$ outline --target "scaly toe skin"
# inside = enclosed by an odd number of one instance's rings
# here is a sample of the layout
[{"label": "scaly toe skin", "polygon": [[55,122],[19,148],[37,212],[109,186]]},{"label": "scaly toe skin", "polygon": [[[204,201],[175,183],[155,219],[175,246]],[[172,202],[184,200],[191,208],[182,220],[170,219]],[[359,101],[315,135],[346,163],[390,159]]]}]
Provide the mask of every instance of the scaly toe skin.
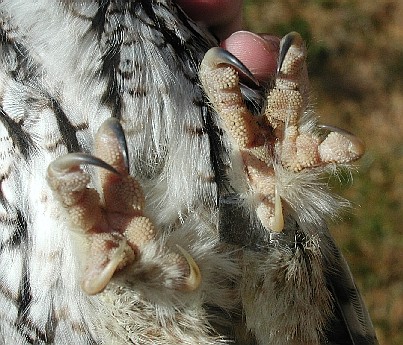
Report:
[{"label": "scaly toe skin", "polygon": [[334,126],[324,125],[319,125],[319,128],[322,128],[331,131],[319,147],[319,151],[322,162],[331,163],[349,163],[358,159],[365,153],[365,145],[363,141],[349,132]]},{"label": "scaly toe skin", "polygon": [[108,212],[105,208],[97,191],[86,187],[90,181],[89,175],[83,172],[79,165],[86,164],[93,165],[103,169],[118,179],[122,179],[120,173],[113,167],[100,158],[81,153],[72,153],[60,157],[49,165],[47,178],[50,186],[68,213],[72,225],[75,229],[84,234],[87,240],[87,260],[82,281],[82,289],[89,294],[94,294],[102,291],[116,271],[133,261],[134,257],[133,250],[126,243],[126,239],[109,223]]},{"label": "scaly toe skin", "polygon": [[123,268],[135,260],[135,256],[133,250],[128,246],[124,237],[117,233],[97,233],[89,235],[90,248],[88,256],[87,264],[81,286],[84,291],[89,295],[93,295],[103,291],[111,279],[115,272]]},{"label": "scaly toe skin", "polygon": [[241,149],[246,149],[262,145],[264,142],[264,137],[259,137],[260,130],[256,119],[245,106],[239,86],[239,81],[238,70],[242,72],[257,83],[246,67],[236,58],[228,52],[220,48],[215,47],[210,49],[206,54],[201,64],[199,75],[206,93],[222,120],[225,128],[230,134],[236,145]]},{"label": "scaly toe skin", "polygon": [[[68,213],[72,226],[80,232],[85,235],[87,241],[86,252],[87,259],[82,280],[82,287],[85,292],[92,295],[103,291],[116,272],[135,264],[140,258],[143,247],[156,240],[156,231],[150,219],[143,214],[144,210],[145,200],[141,186],[129,173],[127,146],[122,127],[116,119],[110,118],[102,124],[95,138],[95,144],[97,157],[81,153],[68,154],[57,159],[49,165],[47,178],[50,186]],[[161,248],[168,258],[172,257],[171,264],[176,265],[182,274],[172,286],[176,289],[184,291],[193,291],[199,287],[201,280],[201,272],[193,259],[183,248],[177,247],[180,254],[176,254],[167,248]],[[101,195],[94,189],[87,187],[91,177],[80,168],[84,164],[92,165],[101,168],[98,175],[101,181]],[[160,281],[161,286],[165,285]]]},{"label": "scaly toe skin", "polygon": [[56,197],[60,200],[62,204],[69,214],[73,226],[84,233],[91,230],[98,223],[102,221],[102,213],[99,206],[100,200],[98,193],[92,189],[88,189],[87,186],[90,181],[89,175],[82,170],[80,164],[90,164],[107,169],[114,174],[119,174],[116,170],[100,159],[83,153],[71,153],[60,157],[51,163],[48,168],[47,175],[47,180]]}]

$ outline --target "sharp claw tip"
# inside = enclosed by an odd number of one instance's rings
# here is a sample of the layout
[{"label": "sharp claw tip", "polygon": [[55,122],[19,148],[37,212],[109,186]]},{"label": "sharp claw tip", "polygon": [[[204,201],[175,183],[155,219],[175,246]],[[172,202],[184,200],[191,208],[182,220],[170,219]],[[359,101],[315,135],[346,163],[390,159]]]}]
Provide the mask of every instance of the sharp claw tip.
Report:
[{"label": "sharp claw tip", "polygon": [[184,257],[187,262],[189,266],[189,270],[190,272],[188,277],[186,278],[185,283],[183,287],[183,290],[188,291],[193,291],[197,289],[200,285],[202,279],[200,270],[197,264],[194,260],[193,258],[185,249],[178,245],[176,245],[178,249]]},{"label": "sharp claw tip", "polygon": [[283,215],[281,199],[276,186],[275,191],[275,203],[274,215],[273,220],[271,226],[271,230],[278,233],[281,232],[284,228],[284,219]]},{"label": "sharp claw tip", "polygon": [[75,167],[85,164],[93,165],[107,170],[118,175],[121,175],[117,170],[110,165],[104,161],[94,156],[84,153],[69,153],[54,160],[49,166],[50,169],[56,171],[67,171]]},{"label": "sharp claw tip", "polygon": [[279,53],[277,70],[277,74],[281,73],[280,72],[286,56],[291,46],[294,45],[300,46],[305,43],[304,42],[301,36],[298,32],[293,31],[289,33],[282,38],[280,42],[280,49]]},{"label": "sharp claw tip", "polygon": [[125,239],[119,246],[108,263],[95,277],[95,278],[83,280],[81,285],[83,290],[89,295],[94,295],[99,293],[103,291],[106,287],[112,278],[118,267],[121,263],[123,259],[125,249],[127,245],[127,243]]},{"label": "sharp claw tip", "polygon": [[245,75],[249,79],[257,86],[260,85],[258,80],[254,76],[250,70],[236,57],[228,51],[220,47],[212,47],[206,54],[204,60],[209,64],[217,66],[221,64],[226,64],[231,66]]}]

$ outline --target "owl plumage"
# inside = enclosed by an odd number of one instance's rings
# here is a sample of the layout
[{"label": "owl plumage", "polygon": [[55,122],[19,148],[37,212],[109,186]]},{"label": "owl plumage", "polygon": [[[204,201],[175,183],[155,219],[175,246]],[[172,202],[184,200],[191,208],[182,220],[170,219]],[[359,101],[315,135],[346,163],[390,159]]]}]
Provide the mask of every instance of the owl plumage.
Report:
[{"label": "owl plumage", "polygon": [[[0,155],[1,165],[0,224],[0,342],[6,344],[230,344],[296,344],[329,342],[334,344],[376,344],[370,320],[344,260],[327,231],[325,220],[343,202],[332,197],[320,179],[323,169],[308,173],[309,180],[297,173],[282,181],[282,197],[288,195],[287,207],[284,211],[284,226],[279,235],[266,230],[254,212],[255,202],[243,197],[236,183],[248,188],[237,171],[242,171],[227,132],[206,98],[198,77],[199,67],[206,51],[216,44],[215,40],[193,22],[171,1],[90,1],[0,1],[1,58],[0,81]],[[82,152],[105,161],[110,148],[96,150],[99,130],[111,117],[121,124],[127,148],[127,170],[144,194],[144,215],[153,225],[156,235],[141,244],[136,243],[133,257],[121,266],[90,296],[82,287],[90,265],[97,261],[89,256],[88,233],[72,222],[68,209],[46,178],[49,166],[68,153]],[[88,177],[84,185],[99,197],[98,205],[104,211],[108,208],[99,167],[93,165],[90,160],[71,168]],[[192,259],[200,271],[201,280],[194,288],[184,289],[182,283],[189,273]],[[287,183],[292,187],[287,195]]]}]

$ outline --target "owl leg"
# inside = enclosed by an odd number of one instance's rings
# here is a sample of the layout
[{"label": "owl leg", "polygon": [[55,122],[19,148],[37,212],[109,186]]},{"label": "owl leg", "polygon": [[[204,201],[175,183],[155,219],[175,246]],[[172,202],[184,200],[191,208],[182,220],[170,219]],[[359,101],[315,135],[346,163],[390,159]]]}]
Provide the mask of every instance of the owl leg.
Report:
[{"label": "owl leg", "polygon": [[[72,153],[58,158],[49,165],[47,180],[54,193],[67,211],[72,226],[85,235],[88,241],[88,250],[86,266],[82,283],[83,290],[89,294],[95,294],[101,292],[109,282],[114,274],[126,267],[133,265],[138,261],[144,247],[155,240],[157,233],[150,219],[144,215],[144,207],[145,199],[141,186],[129,173],[126,143],[122,128],[116,119],[111,118],[103,123],[95,136],[95,156],[78,153]],[[182,248],[178,246],[175,251],[163,248],[166,258],[172,265],[176,265],[183,274],[177,281],[170,284],[173,288],[184,291],[193,290],[197,288],[201,280],[199,268],[190,255]],[[89,164],[99,167],[99,177],[101,194],[93,188],[87,188],[91,177],[79,166]]]},{"label": "owl leg", "polygon": [[[364,152],[364,144],[350,133],[332,126],[317,126],[315,121],[304,119],[308,103],[308,76],[305,62],[306,52],[304,42],[298,33],[293,32],[285,36],[281,41],[278,68],[274,87],[268,94],[266,107],[263,115],[257,116],[251,113],[245,105],[240,89],[238,71],[253,81],[253,77],[244,65],[228,52],[220,48],[212,48],[206,54],[201,64],[199,75],[206,94],[220,118],[226,131],[233,142],[233,148],[239,152],[242,159],[247,180],[255,200],[257,214],[262,224],[268,231],[281,232],[284,225],[279,177],[277,172],[283,169],[297,173],[302,170],[324,166],[331,163],[349,163],[361,157]],[[331,132],[322,141],[318,133],[321,128]]]},{"label": "owl leg", "polygon": [[[364,145],[359,139],[347,132],[331,126],[319,126],[309,107],[309,91],[305,44],[298,33],[290,33],[281,40],[277,72],[273,86],[269,92],[263,114],[255,115],[248,110],[241,95],[238,72],[250,77],[246,68],[229,53],[219,48],[214,48],[207,53],[201,65],[200,78],[207,95],[218,115],[225,133],[232,144],[234,169],[241,165],[232,186],[236,188],[243,173],[247,182],[257,217],[265,229],[270,233],[262,246],[262,252],[244,250],[244,272],[241,291],[247,327],[251,329],[259,344],[322,344],[326,328],[332,314],[332,296],[327,286],[326,250],[329,240],[326,236],[325,212],[335,212],[339,206],[337,201],[333,201],[325,186],[318,183],[319,174],[329,165],[347,164],[357,159],[364,153]],[[259,231],[253,225],[244,231]],[[329,132],[326,138],[322,139],[321,131]]]}]

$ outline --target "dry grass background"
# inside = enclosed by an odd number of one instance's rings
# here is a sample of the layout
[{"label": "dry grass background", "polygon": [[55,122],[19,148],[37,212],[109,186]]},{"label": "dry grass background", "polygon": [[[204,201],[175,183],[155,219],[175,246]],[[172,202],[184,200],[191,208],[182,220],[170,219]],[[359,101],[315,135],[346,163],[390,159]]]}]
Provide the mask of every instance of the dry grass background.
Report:
[{"label": "dry grass background", "polygon": [[367,152],[357,165],[358,172],[353,174],[353,181],[346,177],[341,185],[338,180],[330,181],[335,189],[354,203],[353,211],[343,215],[343,221],[332,225],[332,232],[348,261],[371,314],[381,345],[403,344],[403,197],[403,2],[387,0],[330,1],[326,0],[245,0],[245,24],[247,29],[256,32],[265,32],[281,36],[290,31],[299,31],[307,41],[309,52],[308,60],[315,105],[322,122],[348,129],[366,141]]}]

